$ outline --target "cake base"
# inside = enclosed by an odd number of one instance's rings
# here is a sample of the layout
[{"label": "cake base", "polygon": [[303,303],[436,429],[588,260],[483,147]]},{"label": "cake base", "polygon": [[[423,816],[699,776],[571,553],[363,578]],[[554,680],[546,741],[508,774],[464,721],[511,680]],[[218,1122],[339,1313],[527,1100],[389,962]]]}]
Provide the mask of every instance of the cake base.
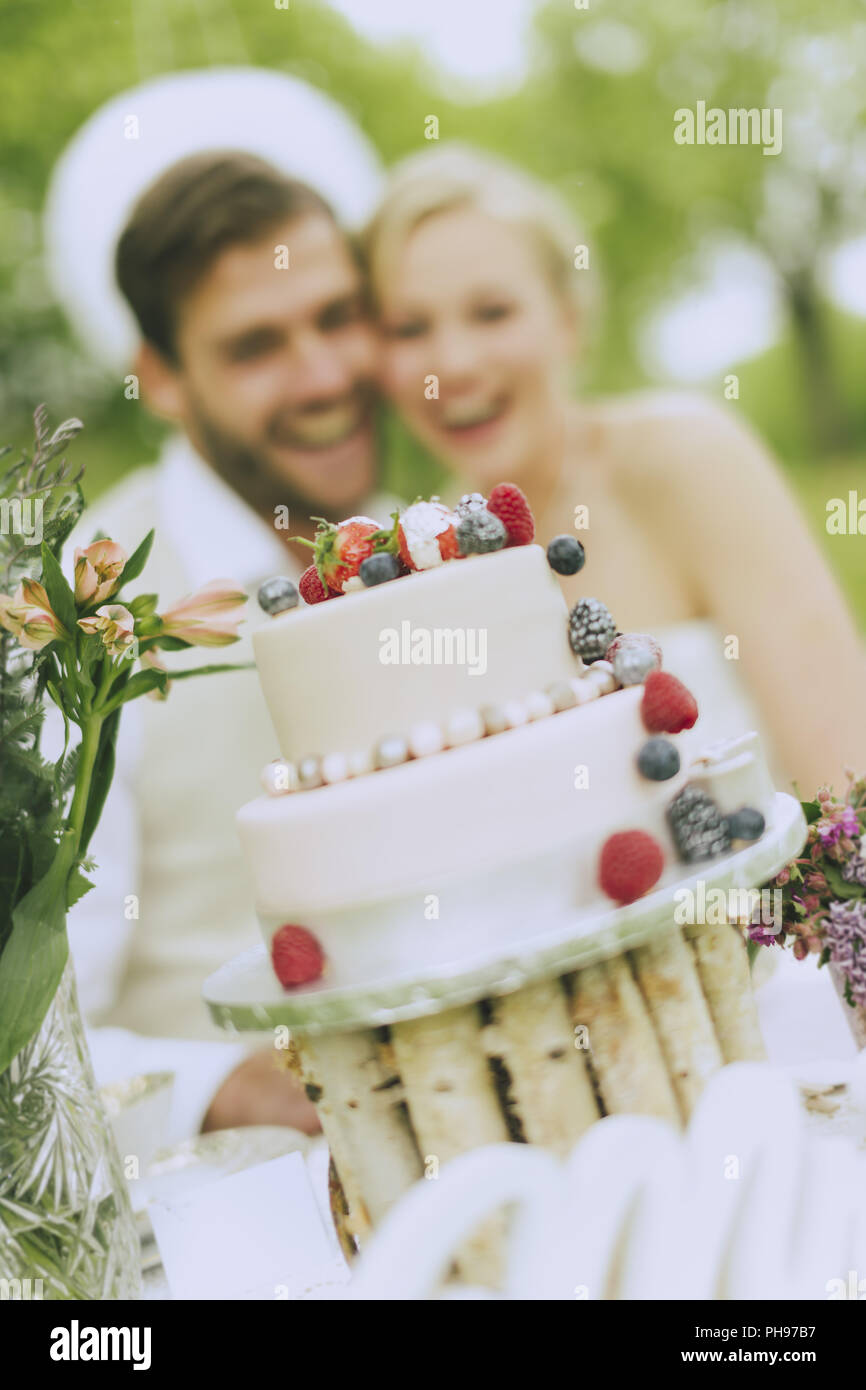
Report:
[{"label": "cake base", "polygon": [[[422,1177],[435,1181],[443,1164],[476,1147],[508,1140],[538,1144],[564,1158],[590,1125],[606,1114],[643,1113],[685,1125],[705,1085],[725,1063],[765,1057],[751,991],[746,946],[737,925],[712,927],[710,940],[687,937],[674,926],[643,947],[569,975],[529,984],[511,994],[381,1028],[295,1038],[296,1065],[320,1116],[345,1196],[344,1226],[361,1243],[403,1193]],[[482,1226],[460,1252],[458,1270],[461,1280],[494,1287],[500,1277],[505,1231],[502,1217]]]}]

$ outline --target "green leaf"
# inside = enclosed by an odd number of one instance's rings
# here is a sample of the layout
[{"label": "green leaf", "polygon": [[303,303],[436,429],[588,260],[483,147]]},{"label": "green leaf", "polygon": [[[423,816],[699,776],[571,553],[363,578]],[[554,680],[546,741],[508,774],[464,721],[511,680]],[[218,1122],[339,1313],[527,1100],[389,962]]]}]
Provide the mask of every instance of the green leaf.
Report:
[{"label": "green leaf", "polygon": [[77,619],[77,612],[73,591],[66,580],[56,558],[47,545],[43,541],[42,550],[42,580],[54,613],[70,634],[74,632]]},{"label": "green leaf", "polygon": [[84,874],[80,868],[76,868],[68,878],[66,901],[67,911],[95,886]]},{"label": "green leaf", "polygon": [[195,676],[235,671],[255,669],[255,662],[248,663],[224,664],[211,664],[199,667],[168,672],[168,678],[172,681],[179,680]]},{"label": "green leaf", "polygon": [[118,710],[124,704],[155,689],[160,689],[164,691],[168,678],[167,673],[153,669],[136,672],[107,703],[104,709],[110,714]]},{"label": "green leaf", "polygon": [[155,614],[158,602],[158,596],[152,592],[148,594],[141,594],[129,602],[127,606],[134,618],[141,619],[148,618]]},{"label": "green leaf", "polygon": [[150,553],[154,541],[155,531],[151,529],[139,546],[128,559],[119,577],[116,593],[126,584],[137,578],[144,568]]},{"label": "green leaf", "polygon": [[148,639],[151,646],[157,647],[166,651],[187,650],[192,644],[182,639],[171,636],[164,636],[157,632],[153,640]]},{"label": "green leaf", "polygon": [[109,714],[102,726],[99,744],[92,774],[90,791],[79,844],[79,854],[84,855],[100,818],[113,776],[115,763],[115,748],[121,710],[118,708]]},{"label": "green leaf", "polygon": [[67,882],[74,854],[74,832],[66,831],[62,838],[49,870],[18,903],[13,913],[13,927],[0,959],[0,1074],[6,1070],[16,1055],[38,1032],[58,987],[68,955],[68,944],[65,927]]},{"label": "green leaf", "polygon": [[822,812],[820,804],[815,800],[810,802],[802,802],[801,805],[807,824],[811,824],[821,817]]},{"label": "green leaf", "polygon": [[865,896],[863,888],[859,885],[847,882],[842,876],[841,869],[836,865],[830,862],[826,862],[823,867],[827,880],[836,898],[846,900],[860,898]]}]

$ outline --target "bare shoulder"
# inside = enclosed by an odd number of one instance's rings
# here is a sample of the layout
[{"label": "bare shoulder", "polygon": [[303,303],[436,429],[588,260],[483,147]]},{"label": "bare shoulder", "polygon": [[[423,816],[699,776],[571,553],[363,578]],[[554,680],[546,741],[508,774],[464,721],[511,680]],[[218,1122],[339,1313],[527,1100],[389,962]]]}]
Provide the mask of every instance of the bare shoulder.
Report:
[{"label": "bare shoulder", "polygon": [[587,403],[583,416],[596,448],[614,477],[632,486],[675,478],[686,468],[696,484],[702,474],[721,465],[736,467],[737,459],[748,455],[752,467],[759,447],[750,430],[734,410],[697,393],[649,390]]}]

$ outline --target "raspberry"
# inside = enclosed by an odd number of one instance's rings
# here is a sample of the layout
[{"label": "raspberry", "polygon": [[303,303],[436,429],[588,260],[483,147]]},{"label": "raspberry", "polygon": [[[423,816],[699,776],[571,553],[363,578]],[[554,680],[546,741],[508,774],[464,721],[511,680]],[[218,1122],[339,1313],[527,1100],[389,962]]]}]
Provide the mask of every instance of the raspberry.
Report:
[{"label": "raspberry", "polygon": [[504,524],[508,537],[508,545],[525,545],[532,542],[535,532],[534,518],[526,498],[521,489],[513,483],[502,483],[493,488],[487,503],[487,510],[498,517]]},{"label": "raspberry", "polygon": [[276,975],[283,987],[288,988],[312,982],[322,975],[325,961],[324,952],[314,935],[305,927],[293,924],[285,924],[278,928],[271,941],[271,958]]},{"label": "raspberry", "polygon": [[598,881],[603,891],[620,905],[635,901],[655,885],[662,873],[664,858],[662,848],[651,835],[640,829],[612,834],[603,845],[599,862]]},{"label": "raspberry", "polygon": [[308,567],[301,576],[298,584],[298,588],[302,597],[307,604],[315,604],[337,596],[335,592],[325,587],[320,580],[315,564]]},{"label": "raspberry", "polygon": [[645,728],[651,733],[677,733],[693,727],[698,717],[697,703],[685,685],[672,675],[664,671],[652,670],[646,677],[641,705],[641,714]]}]

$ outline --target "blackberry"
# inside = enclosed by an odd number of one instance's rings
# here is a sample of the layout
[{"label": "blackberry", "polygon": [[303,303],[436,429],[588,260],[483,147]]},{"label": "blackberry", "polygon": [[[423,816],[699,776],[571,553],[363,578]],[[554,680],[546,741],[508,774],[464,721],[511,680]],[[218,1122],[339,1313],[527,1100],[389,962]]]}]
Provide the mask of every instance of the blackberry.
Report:
[{"label": "blackberry", "polygon": [[726,820],[713,798],[694,784],[688,784],[673,800],[667,810],[667,817],[680,858],[687,863],[718,857],[728,852],[731,846],[731,838]]},{"label": "blackberry", "polygon": [[392,580],[400,576],[402,567],[398,555],[384,551],[370,555],[363,560],[359,569],[359,575],[364,585],[370,587]]},{"label": "blackberry", "polygon": [[547,548],[546,554],[549,565],[556,573],[566,576],[574,575],[583,568],[585,561],[585,550],[580,541],[570,535],[564,534],[553,538]]},{"label": "blackberry", "polygon": [[568,628],[569,641],[573,652],[589,664],[604,657],[607,650],[617,634],[616,626],[607,607],[597,598],[581,598],[569,613]]},{"label": "blackberry", "polygon": [[680,758],[678,750],[670,740],[662,737],[654,737],[647,740],[641,748],[637,758],[638,769],[645,778],[655,781],[664,781],[675,775],[680,770]]},{"label": "blackberry", "polygon": [[463,518],[470,515],[474,512],[486,507],[486,500],[484,496],[477,492],[467,494],[463,494],[454,510],[459,517]]},{"label": "blackberry", "polygon": [[732,840],[740,840],[750,842],[758,840],[764,832],[765,826],[765,819],[759,811],[749,807],[742,807],[738,811],[728,814],[725,818],[729,835]]},{"label": "blackberry", "polygon": [[486,553],[500,549],[506,544],[507,532],[501,520],[482,506],[464,514],[456,528],[455,534],[459,551],[463,555]]}]

